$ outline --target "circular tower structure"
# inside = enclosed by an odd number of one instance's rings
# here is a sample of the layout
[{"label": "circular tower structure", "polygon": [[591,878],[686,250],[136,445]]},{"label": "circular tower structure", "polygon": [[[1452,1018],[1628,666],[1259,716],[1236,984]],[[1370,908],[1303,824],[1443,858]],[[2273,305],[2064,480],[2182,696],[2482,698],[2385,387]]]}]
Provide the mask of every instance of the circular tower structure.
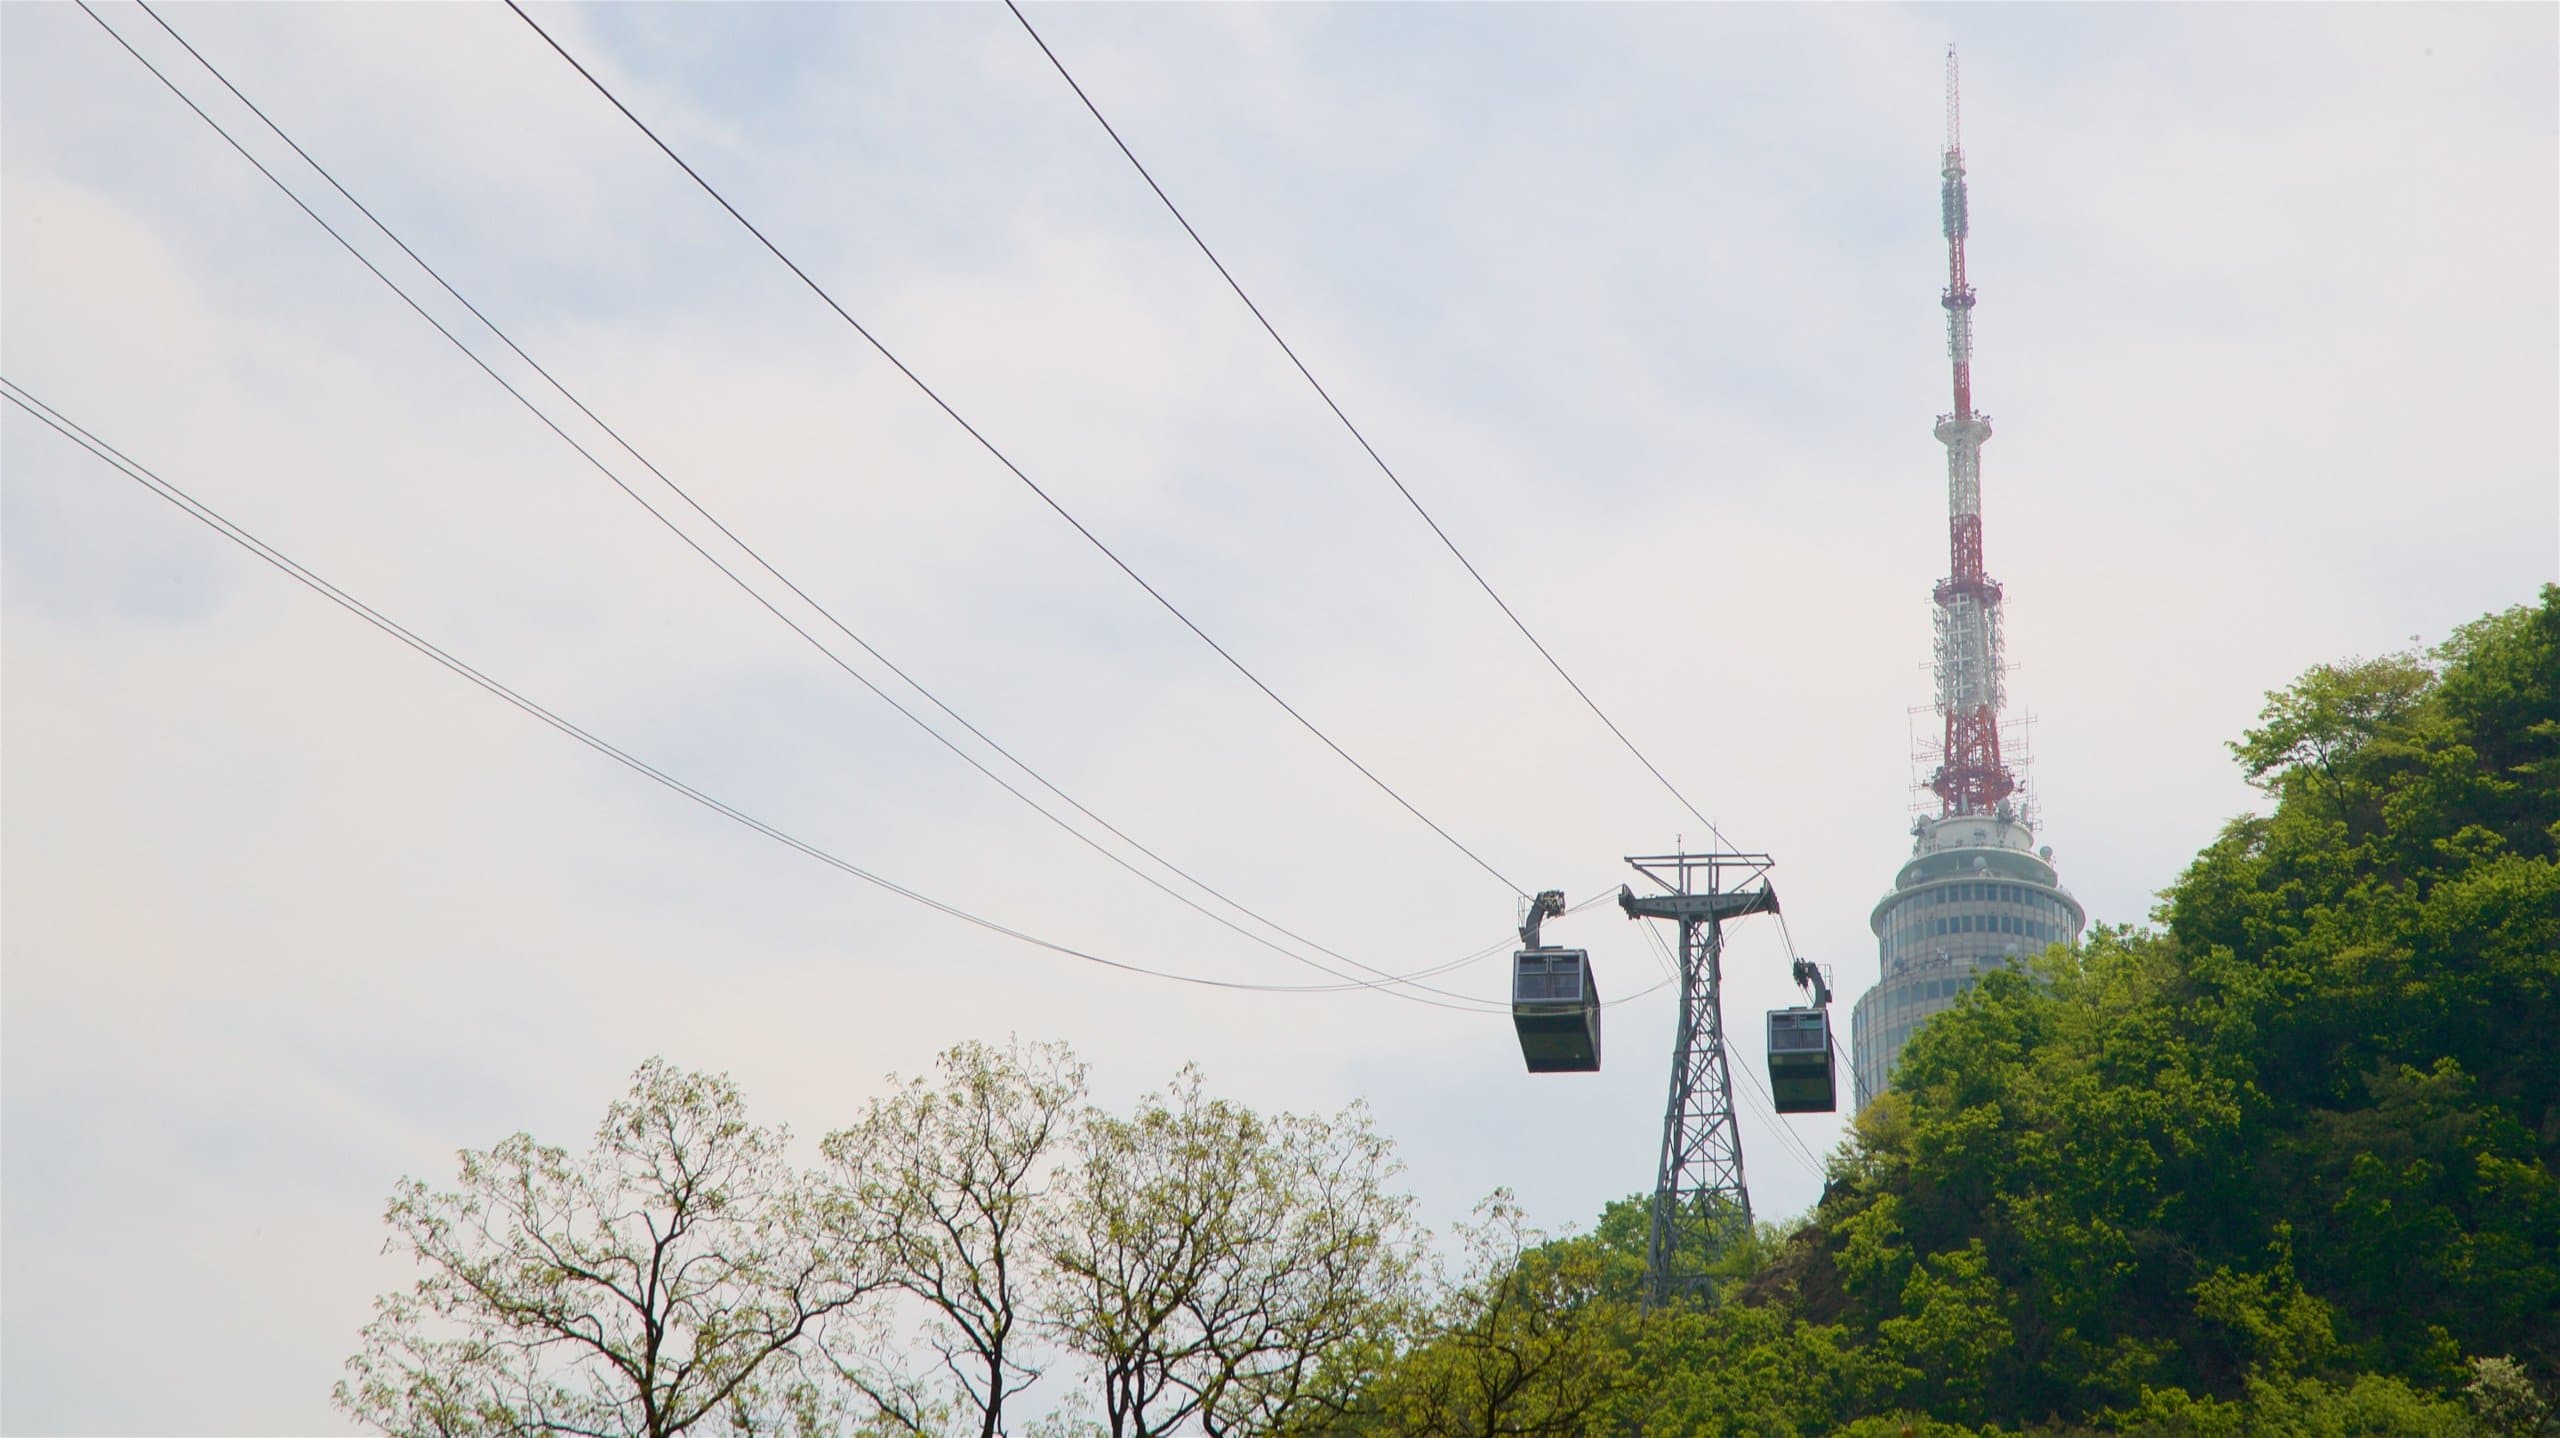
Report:
[{"label": "circular tower structure", "polygon": [[2051,944],[2076,942],[2087,919],[2083,907],[2059,884],[2049,848],[2037,849],[2029,826],[2008,812],[1923,818],[1915,823],[1912,856],[1900,869],[1893,887],[1872,911],[1870,925],[1878,940],[1881,980],[1855,1003],[1851,1020],[1857,1094],[1863,1099],[1884,1091],[1892,1065],[1914,1030],[1929,1017],[1947,1008],[1983,972],[2015,964]]}]

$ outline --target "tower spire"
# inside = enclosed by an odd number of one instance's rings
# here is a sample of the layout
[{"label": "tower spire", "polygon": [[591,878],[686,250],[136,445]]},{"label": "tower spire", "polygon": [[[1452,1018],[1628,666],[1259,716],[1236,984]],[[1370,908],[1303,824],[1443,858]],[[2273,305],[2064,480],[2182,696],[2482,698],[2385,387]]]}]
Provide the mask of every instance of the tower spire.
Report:
[{"label": "tower spire", "polygon": [[1950,43],[1945,58],[1945,97],[1946,143],[1942,155],[1942,228],[1948,245],[1950,279],[1941,303],[1948,309],[1950,344],[1954,383],[1954,413],[1960,417],[1971,415],[1970,369],[1971,349],[1970,313],[1976,298],[1966,279],[1964,243],[1968,232],[1967,196],[1961,142],[1959,78],[1957,51]]},{"label": "tower spire", "polygon": [[1941,299],[1947,315],[1954,409],[1937,420],[1934,434],[1947,449],[1950,526],[1950,574],[1936,586],[1935,663],[1938,708],[1945,729],[1942,761],[1931,782],[1945,815],[1994,812],[2017,786],[2002,760],[1997,716],[2003,702],[2000,587],[1984,570],[1979,475],[1980,446],[1992,433],[1987,417],[1974,412],[1970,369],[1975,293],[1967,279],[1965,253],[1969,216],[1961,138],[1957,53],[1952,43],[1946,53],[1946,143],[1941,162],[1942,229],[1948,246],[1949,280]]},{"label": "tower spire", "polygon": [[1912,823],[1912,853],[1869,918],[1878,946],[1879,980],[1853,1006],[1854,1093],[1860,1106],[1887,1090],[1906,1042],[1982,974],[2014,966],[2051,943],[2076,943],[2088,916],[2059,881],[2058,873],[2012,796],[2020,786],[2003,761],[1999,724],[2002,694],[2001,587],[1984,570],[1979,453],[1992,427],[1973,407],[1971,376],[1973,291],[1967,279],[1965,248],[1969,230],[1955,50],[1949,46],[1945,59],[1945,145],[1941,155],[1942,219],[1950,270],[1943,295],[1955,402],[1934,428],[1947,453],[1950,553],[1948,576],[1934,587],[1937,706],[1944,723],[1944,753],[1929,782],[1941,801],[1941,814]]}]

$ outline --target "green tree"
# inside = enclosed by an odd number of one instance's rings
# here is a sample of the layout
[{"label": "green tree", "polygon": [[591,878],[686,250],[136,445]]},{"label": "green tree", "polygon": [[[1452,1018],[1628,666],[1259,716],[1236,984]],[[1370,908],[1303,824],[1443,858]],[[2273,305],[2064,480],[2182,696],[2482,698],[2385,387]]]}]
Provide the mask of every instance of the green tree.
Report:
[{"label": "green tree", "polygon": [[2463,1392],[2487,1433],[2502,1438],[2540,1438],[2560,1429],[2560,1407],[2540,1390],[2525,1367],[2508,1356],[2473,1359],[2471,1376]]},{"label": "green tree", "polygon": [[[1497,1193],[1478,1206],[1474,1222],[1457,1227],[1464,1257],[1457,1271],[1440,1273],[1423,1327],[1428,1336],[1367,1388],[1354,1431],[1408,1435],[1412,1438],[1575,1438],[1601,1430],[1599,1414],[1623,1383],[1623,1331],[1635,1316],[1631,1303],[1609,1295],[1611,1264],[1602,1245],[1588,1238],[1544,1243],[1507,1193]],[[1617,1283],[1631,1293],[1634,1274],[1620,1272]]]},{"label": "green tree", "polygon": [[2286,689],[2270,692],[2256,727],[2230,746],[2250,781],[2270,789],[2280,788],[2288,775],[2313,774],[2335,786],[2342,778],[2342,765],[2373,738],[2410,715],[2435,678],[2425,662],[2407,654],[2315,667]]},{"label": "green tree", "polygon": [[1819,1218],[1826,1269],[1802,1289],[1820,1316],[1846,1318],[1849,1343],[1920,1376],[1893,1391],[1940,1418],[2017,1424],[2042,1415],[2161,1432],[2457,1431],[2461,1353],[2512,1352],[2528,1379],[2560,1360],[2560,1057],[2547,1040],[2560,1000],[2560,588],[2539,603],[2469,625],[2432,655],[2317,668],[2280,692],[2235,751],[2276,805],[2230,824],[2163,899],[2161,932],[2096,931],[2079,950],[2044,954],[2026,977],[1992,976],[1911,1041],[1887,1097],[1862,1115]]},{"label": "green tree", "polygon": [[2237,1399],[2201,1397],[2175,1389],[2148,1390],[2137,1405],[2105,1417],[2101,1431],[2136,1438],[2258,1438],[2262,1435],[2283,1435],[2287,1438],[2480,1438],[2480,1429],[2462,1405],[2387,1375],[2366,1373],[2340,1378],[2250,1379]]},{"label": "green tree", "polygon": [[609,1435],[615,1438],[672,1438],[712,1420],[750,1432],[823,1421],[821,1391],[800,1371],[799,1353],[815,1327],[862,1300],[880,1281],[864,1254],[839,1251],[817,1236],[816,1194],[784,1158],[785,1134],[749,1123],[739,1091],[724,1077],[686,1072],[653,1059],[636,1072],[628,1095],[612,1104],[583,1157],[518,1134],[485,1151],[463,1151],[457,1188],[441,1191],[404,1179],[386,1211],[391,1250],[408,1253],[426,1270],[410,1289],[383,1296],[334,1398],[356,1420],[397,1435]]},{"label": "green tree", "polygon": [[1712,1309],[1667,1309],[1644,1316],[1606,1427],[1589,1431],[1652,1435],[1719,1434],[1774,1438],[1830,1434],[1917,1376],[1856,1339],[1843,1325],[1806,1323],[1790,1301],[1763,1299],[1726,1302]]},{"label": "green tree", "polygon": [[1878,1324],[1881,1353],[1912,1376],[1905,1382],[1911,1397],[1935,1412],[1963,1422],[1980,1421],[1992,1405],[1989,1385],[2002,1370],[2014,1339],[2008,1315],[2008,1294],[1990,1270],[1983,1244],[1977,1238],[1962,1249],[1933,1254],[1907,1277],[1898,1313]]},{"label": "green tree", "polygon": [[[1056,1207],[1047,1185],[1065,1149],[1085,1091],[1085,1069],[1062,1044],[1012,1045],[1001,1051],[973,1041],[941,1054],[939,1083],[913,1079],[871,1103],[855,1125],[826,1138],[830,1181],[821,1213],[830,1242],[843,1250],[869,1250],[887,1285],[923,1311],[916,1330],[831,1344],[839,1373],[865,1395],[881,1424],[898,1433],[928,1434],[956,1407],[983,1438],[1004,1433],[1006,1403],[1038,1377],[1040,1369],[1027,1349],[1032,1290],[1055,1231]],[[900,1355],[919,1339],[936,1356],[938,1373],[917,1375]]]},{"label": "green tree", "polygon": [[1112,1438],[1150,1438],[1192,1424],[1208,1435],[1278,1431],[1339,1403],[1361,1376],[1355,1360],[1374,1351],[1396,1324],[1411,1273],[1411,1201],[1386,1187],[1396,1168],[1390,1146],[1357,1107],[1330,1119],[1284,1115],[1267,1121],[1241,1105],[1207,1096],[1199,1070],[1186,1066],[1164,1094],[1149,1097],[1129,1119],[1089,1114],[1065,1182],[1065,1201],[1047,1258],[1052,1267],[1047,1328],[1093,1367]]}]

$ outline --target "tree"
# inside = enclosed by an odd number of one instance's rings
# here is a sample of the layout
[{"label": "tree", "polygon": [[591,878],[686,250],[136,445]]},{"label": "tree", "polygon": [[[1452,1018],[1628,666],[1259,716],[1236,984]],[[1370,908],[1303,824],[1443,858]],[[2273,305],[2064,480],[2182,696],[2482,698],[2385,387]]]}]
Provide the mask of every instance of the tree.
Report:
[{"label": "tree", "polygon": [[[919,1077],[871,1104],[858,1124],[824,1141],[833,1179],[824,1213],[832,1240],[840,1246],[868,1246],[876,1252],[886,1283],[925,1308],[924,1340],[938,1356],[943,1378],[982,1438],[1002,1434],[1006,1401],[1039,1376],[1023,1350],[1030,1284],[1054,1224],[1054,1204],[1044,1186],[1084,1092],[1085,1070],[1061,1044],[1014,1045],[999,1051],[973,1041],[943,1053],[938,1087]],[[899,1372],[879,1378],[877,1363],[857,1358],[837,1365],[893,1430],[922,1434],[932,1430],[935,1395],[946,1385]]]},{"label": "tree", "polygon": [[1632,1304],[1605,1295],[1610,1254],[1591,1238],[1542,1243],[1508,1194],[1497,1192],[1477,1207],[1476,1222],[1458,1227],[1466,1258],[1457,1273],[1441,1277],[1428,1319],[1428,1339],[1404,1355],[1366,1392],[1360,1412],[1368,1430],[1420,1438],[1575,1438],[1598,1430],[1597,1414],[1620,1387],[1625,1360],[1618,1331],[1634,1318]]},{"label": "tree", "polygon": [[784,1161],[785,1133],[749,1123],[738,1089],[723,1076],[689,1073],[653,1059],[636,1072],[628,1095],[610,1106],[589,1154],[578,1158],[520,1133],[485,1151],[462,1152],[458,1188],[439,1192],[412,1178],[399,1184],[386,1212],[389,1251],[406,1251],[427,1270],[410,1289],[382,1296],[334,1401],[359,1421],[399,1435],[595,1435],[599,1438],[671,1438],[717,1415],[742,1432],[815,1422],[820,1392],[800,1376],[799,1347],[816,1326],[861,1300],[879,1281],[852,1255],[816,1238],[812,1187]]},{"label": "tree", "polygon": [[2394,655],[2372,660],[2314,667],[2286,689],[2270,692],[2257,729],[2244,731],[2242,740],[2229,745],[2251,782],[2272,789],[2291,773],[2313,770],[2334,787],[2340,776],[2340,765],[2373,737],[2409,714],[2436,678],[2430,667],[2410,655]]},{"label": "tree", "polygon": [[1116,1438],[1149,1438],[1193,1422],[1207,1435],[1277,1431],[1343,1397],[1359,1375],[1351,1358],[1374,1351],[1391,1327],[1410,1275],[1410,1200],[1384,1187],[1396,1168],[1388,1145],[1357,1106],[1331,1119],[1288,1116],[1266,1121],[1240,1105],[1206,1096],[1198,1069],[1186,1065],[1165,1095],[1150,1096],[1130,1119],[1088,1115],[1049,1260],[1055,1272],[1047,1326],[1065,1345],[1095,1365],[1109,1431]]},{"label": "tree", "polygon": [[2471,1363],[2472,1376],[2463,1391],[2486,1431],[2501,1438],[2539,1438],[2560,1428],[2560,1406],[2544,1397],[2525,1368],[2510,1357],[2474,1358]]},{"label": "tree", "polygon": [[[2015,973],[1989,975],[1904,1049],[1893,1088],[1860,1114],[1809,1229],[1733,1274],[1714,1307],[1675,1306],[1608,1323],[1611,1214],[1593,1237],[1531,1247],[1435,1313],[1435,1330],[1384,1367],[1346,1434],[1708,1433],[1883,1438],[2021,1433],[2042,1438],[2553,1434],[2560,1374],[2560,954],[2560,586],[2540,602],[2466,626],[2425,665],[2406,658],[2318,669],[2273,698],[2239,755],[2275,804],[2228,827],[2164,896],[2157,931],[2103,928]],[[1524,1399],[1579,1370],[1614,1390],[1597,1408],[1562,1416]],[[1604,1262],[1597,1281],[1546,1281],[1592,1253]]]},{"label": "tree", "polygon": [[1978,1239],[1964,1249],[1932,1254],[1908,1276],[1900,1304],[1901,1311],[1878,1324],[1880,1347],[1887,1358],[1914,1373],[1910,1395],[1929,1404],[1930,1412],[1976,1422],[1989,1406],[1988,1383],[2014,1342],[2002,1285],[1990,1272],[1988,1259]]}]

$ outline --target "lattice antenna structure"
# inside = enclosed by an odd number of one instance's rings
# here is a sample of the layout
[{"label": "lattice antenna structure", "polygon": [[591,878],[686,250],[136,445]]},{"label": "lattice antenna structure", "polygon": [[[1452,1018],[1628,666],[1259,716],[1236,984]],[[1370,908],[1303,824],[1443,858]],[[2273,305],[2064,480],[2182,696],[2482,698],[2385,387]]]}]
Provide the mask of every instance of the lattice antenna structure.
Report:
[{"label": "lattice antenna structure", "polygon": [[2036,780],[2032,740],[2037,717],[2031,709],[2007,714],[2003,729],[2003,758],[2015,780],[2015,787],[2008,800],[2013,817],[2031,830],[2042,830],[2042,812]]},{"label": "lattice antenna structure", "polygon": [[1715,1256],[1752,1231],[1721,1007],[1722,926],[1729,919],[1779,910],[1766,876],[1773,863],[1766,854],[1632,856],[1626,861],[1662,892],[1639,895],[1622,886],[1619,904],[1630,919],[1664,919],[1678,923],[1681,1000],[1656,1186],[1651,1205],[1645,1299],[1647,1306],[1686,1301],[1704,1289]]},{"label": "lattice antenna structure", "polygon": [[1961,145],[1957,55],[1951,44],[1946,55],[1946,147],[1942,154],[1942,225],[1949,253],[1949,283],[1943,294],[1953,381],[1953,411],[1939,417],[1933,432],[1947,450],[1950,523],[1950,573],[1935,586],[1934,665],[1943,743],[1939,765],[1930,782],[1944,816],[1995,813],[2017,785],[2002,758],[1998,719],[2004,700],[2000,585],[1984,571],[1979,449],[1992,432],[1988,417],[1974,411],[1970,371],[1975,294],[1966,273],[1965,242],[1969,227],[1967,188]]}]

